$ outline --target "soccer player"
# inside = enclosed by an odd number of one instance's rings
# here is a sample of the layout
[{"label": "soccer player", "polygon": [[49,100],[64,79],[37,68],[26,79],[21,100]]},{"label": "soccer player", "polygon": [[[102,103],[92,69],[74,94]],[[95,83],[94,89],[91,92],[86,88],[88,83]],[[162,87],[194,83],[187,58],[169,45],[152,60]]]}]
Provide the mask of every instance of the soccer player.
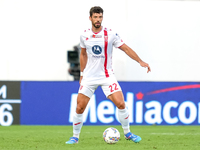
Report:
[{"label": "soccer player", "polygon": [[120,49],[125,52],[128,56],[139,63],[143,67],[147,68],[147,73],[151,70],[148,64],[141,60],[137,54],[129,47],[124,43],[118,34],[114,32],[110,29],[106,28],[101,25],[103,18],[103,8],[95,6],[90,9],[90,16],[89,18],[92,24],[92,28],[86,30],[81,34],[80,39],[81,52],[80,55],[80,71],[81,69],[80,78],[80,86],[77,99],[77,106],[75,114],[73,117],[73,136],[65,144],[71,144],[78,143],[79,137],[80,132],[83,124],[83,113],[91,97],[99,85],[102,89],[107,98],[111,100],[115,104],[118,109],[118,117],[124,131],[125,138],[134,142],[137,143],[141,141],[141,137],[134,134],[130,132],[129,121],[129,114],[127,108],[125,107],[125,103],[123,95],[121,88],[116,79],[113,72],[112,67],[112,56],[113,46]]}]

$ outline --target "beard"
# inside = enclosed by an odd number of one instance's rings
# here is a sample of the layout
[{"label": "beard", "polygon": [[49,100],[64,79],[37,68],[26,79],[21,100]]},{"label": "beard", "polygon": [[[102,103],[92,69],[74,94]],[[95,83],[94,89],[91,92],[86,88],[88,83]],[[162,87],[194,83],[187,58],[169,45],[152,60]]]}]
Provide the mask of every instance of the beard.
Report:
[{"label": "beard", "polygon": [[101,27],[101,23],[100,22],[96,22],[99,23],[98,25],[95,23],[92,25],[96,28],[100,28]]}]

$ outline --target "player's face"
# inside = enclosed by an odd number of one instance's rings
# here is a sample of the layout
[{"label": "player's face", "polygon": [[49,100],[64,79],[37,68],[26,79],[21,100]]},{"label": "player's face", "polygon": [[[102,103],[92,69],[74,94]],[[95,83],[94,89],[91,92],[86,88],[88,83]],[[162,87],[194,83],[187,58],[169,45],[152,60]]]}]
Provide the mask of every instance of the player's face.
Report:
[{"label": "player's face", "polygon": [[90,19],[92,23],[92,25],[96,28],[100,28],[101,26],[101,25],[103,18],[103,14],[101,13],[93,13],[92,17],[90,17]]}]

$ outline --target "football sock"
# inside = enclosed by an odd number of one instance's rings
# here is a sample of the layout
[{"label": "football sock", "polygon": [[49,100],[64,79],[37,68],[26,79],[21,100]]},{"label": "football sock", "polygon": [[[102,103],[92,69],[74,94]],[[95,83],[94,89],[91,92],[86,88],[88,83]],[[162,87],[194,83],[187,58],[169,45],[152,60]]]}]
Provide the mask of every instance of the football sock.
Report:
[{"label": "football sock", "polygon": [[118,109],[118,116],[119,120],[122,125],[123,131],[124,129],[124,134],[128,134],[126,133],[130,132],[129,121],[129,114],[127,108],[123,109]]},{"label": "football sock", "polygon": [[79,136],[83,123],[83,114],[77,114],[76,111],[73,117],[73,137],[75,137],[79,138]]}]

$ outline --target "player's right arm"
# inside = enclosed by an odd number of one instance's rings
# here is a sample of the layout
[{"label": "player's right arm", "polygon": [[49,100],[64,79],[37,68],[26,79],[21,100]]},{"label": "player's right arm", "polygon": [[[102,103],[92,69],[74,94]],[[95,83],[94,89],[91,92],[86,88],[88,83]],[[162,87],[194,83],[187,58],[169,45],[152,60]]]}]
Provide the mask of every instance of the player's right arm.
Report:
[{"label": "player's right arm", "polygon": [[124,44],[120,47],[119,48],[123,51],[131,58],[136,61],[143,67],[147,68],[147,70],[148,68],[147,73],[151,71],[149,64],[148,64],[140,59],[138,55],[137,55],[135,51],[134,51],[129,47],[125,44]]},{"label": "player's right arm", "polygon": [[[87,63],[87,55],[86,48],[81,48],[80,59],[80,70],[82,73],[85,68]],[[84,76],[80,76],[80,80],[79,83],[81,83],[81,81],[83,77]]]}]

